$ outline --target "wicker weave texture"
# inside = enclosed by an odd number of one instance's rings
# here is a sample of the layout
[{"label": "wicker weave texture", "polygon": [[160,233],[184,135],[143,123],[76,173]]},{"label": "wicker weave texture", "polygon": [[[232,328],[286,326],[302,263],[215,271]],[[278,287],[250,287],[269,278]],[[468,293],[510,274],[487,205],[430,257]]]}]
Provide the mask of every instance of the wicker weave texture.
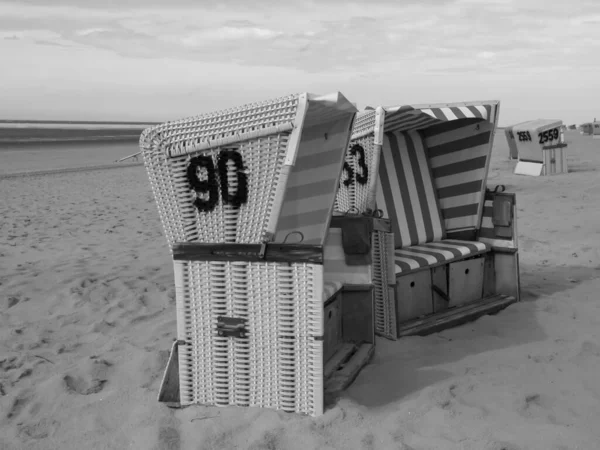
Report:
[{"label": "wicker weave texture", "polygon": [[[231,405],[263,407],[317,416],[323,413],[323,341],[315,338],[323,335],[323,266],[305,264],[227,262],[176,262],[175,267],[178,338],[188,344],[180,346],[179,364],[181,401],[182,405],[199,404],[223,406]],[[216,330],[217,319],[219,315],[246,319],[247,338],[219,337]]]},{"label": "wicker weave texture", "polygon": [[[165,234],[170,247],[176,242],[236,242],[240,243],[261,242],[265,237],[274,210],[278,211],[276,200],[285,181],[282,176],[298,102],[293,96],[286,98],[165,124],[148,129],[142,134],[140,145]],[[233,148],[243,159],[244,172],[248,178],[248,201],[239,208],[225,203],[219,190],[217,205],[212,211],[201,211],[193,204],[196,199],[208,200],[209,194],[195,191],[189,181],[188,168],[192,159],[201,156],[210,156],[214,167],[218,166],[219,152]],[[198,144],[209,138],[221,139],[228,133],[240,139],[230,139],[230,144],[197,150]],[[233,163],[228,161],[227,177],[230,192],[237,192],[237,178]],[[199,182],[208,180],[208,169],[198,168],[195,173]],[[221,175],[215,171],[215,181],[219,185]]]},{"label": "wicker weave texture", "polygon": [[160,142],[162,151],[172,156],[188,153],[190,149],[202,143],[244,135],[263,129],[294,122],[299,102],[299,94],[254,103],[197,116],[169,122],[150,128],[143,133],[141,138],[142,148],[150,148],[154,142]]},{"label": "wicker weave texture", "polygon": [[377,114],[375,110],[360,111],[356,116],[352,132],[351,139],[355,140],[373,132],[375,128],[376,120],[376,114]]},{"label": "wicker weave texture", "polygon": [[[289,137],[286,133],[243,142],[236,148],[243,158],[249,180],[247,203],[238,208],[224,203],[220,198],[214,210],[209,212],[198,210],[194,204],[196,198],[208,199],[208,195],[195,193],[188,182],[187,171],[191,158],[199,155],[210,156],[216,166],[220,148],[210,149],[190,155],[184,155],[166,159],[158,151],[147,155],[147,165],[150,176],[161,187],[153,190],[168,241],[171,246],[175,242],[228,242],[247,243],[260,242],[265,235],[276,197]],[[235,193],[237,177],[233,176],[231,164],[228,171],[229,186]],[[199,178],[207,176],[200,172]]]},{"label": "wicker weave texture", "polygon": [[[345,161],[355,176],[351,177],[348,171],[344,170],[340,179],[338,191],[336,197],[336,211],[344,213],[350,211],[362,213],[368,211],[372,211],[374,207],[373,200],[375,196],[374,192],[370,192],[372,186],[375,186],[374,179],[378,178],[378,168],[379,158],[376,153],[380,148],[374,144],[374,134],[373,133],[351,140],[346,156]],[[367,168],[366,173],[368,178],[362,182],[357,181],[357,175],[365,175],[364,167],[361,167],[361,156],[359,151],[351,151],[358,145],[364,150],[364,163]]]},{"label": "wicker weave texture", "polygon": [[376,334],[395,340],[397,336],[396,321],[396,309],[394,289],[395,282],[394,267],[394,238],[393,234],[380,231],[375,231],[373,234],[372,246],[373,256],[373,281],[375,296],[375,330]]}]

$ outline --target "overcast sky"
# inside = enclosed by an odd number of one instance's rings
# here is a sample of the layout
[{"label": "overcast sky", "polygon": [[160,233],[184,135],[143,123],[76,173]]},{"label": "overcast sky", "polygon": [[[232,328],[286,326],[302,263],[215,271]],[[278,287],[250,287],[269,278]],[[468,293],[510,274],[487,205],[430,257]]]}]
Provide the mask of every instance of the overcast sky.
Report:
[{"label": "overcast sky", "polygon": [[559,118],[570,124],[600,118],[600,0],[367,0],[351,2],[340,0],[213,0],[24,0],[0,2],[0,119],[144,120],[155,121],[170,120],[297,92],[325,93],[339,91],[362,108],[368,106],[497,99],[501,100],[500,126],[536,118]]}]

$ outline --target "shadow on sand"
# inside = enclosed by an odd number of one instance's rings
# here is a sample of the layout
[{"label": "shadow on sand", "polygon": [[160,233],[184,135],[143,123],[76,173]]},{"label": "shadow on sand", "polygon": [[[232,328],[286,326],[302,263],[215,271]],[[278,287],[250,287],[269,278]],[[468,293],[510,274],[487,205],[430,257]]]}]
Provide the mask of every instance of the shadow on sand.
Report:
[{"label": "shadow on sand", "polygon": [[[494,316],[485,316],[475,321],[461,326],[424,337],[406,337],[394,342],[378,337],[376,354],[371,364],[364,368],[357,379],[344,395],[364,406],[371,408],[379,408],[408,397],[425,388],[462,374],[439,368],[443,364],[456,363],[466,358],[500,349],[515,347],[544,340],[548,337],[537,321],[536,316],[537,306],[535,300],[541,297],[569,290],[581,283],[600,276],[600,271],[592,268],[576,266],[559,267],[553,266],[526,266],[521,266],[521,303],[512,305]],[[472,371],[476,371],[478,367],[466,367],[461,369],[465,375]],[[328,408],[335,406],[331,403]]]}]

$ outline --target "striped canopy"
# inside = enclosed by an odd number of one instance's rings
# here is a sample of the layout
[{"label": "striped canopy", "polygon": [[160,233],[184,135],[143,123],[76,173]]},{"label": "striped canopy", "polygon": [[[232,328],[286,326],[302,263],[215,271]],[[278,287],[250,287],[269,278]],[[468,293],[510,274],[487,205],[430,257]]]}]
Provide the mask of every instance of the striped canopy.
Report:
[{"label": "striped canopy", "polygon": [[386,114],[384,129],[385,132],[407,131],[426,128],[441,123],[461,119],[479,119],[487,121],[495,125],[497,121],[499,106],[499,101],[492,100],[488,101],[461,103],[443,104],[384,107]]}]

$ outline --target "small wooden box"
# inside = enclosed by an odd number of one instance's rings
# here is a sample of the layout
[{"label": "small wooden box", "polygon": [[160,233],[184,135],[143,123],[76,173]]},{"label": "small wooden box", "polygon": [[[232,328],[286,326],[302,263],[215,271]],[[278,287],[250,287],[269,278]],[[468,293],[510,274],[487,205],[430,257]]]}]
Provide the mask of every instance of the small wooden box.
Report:
[{"label": "small wooden box", "polygon": [[324,343],[323,341],[324,362],[327,362],[336,352],[343,343],[342,336],[342,291],[340,291],[332,298],[327,302],[324,308]]},{"label": "small wooden box", "polygon": [[481,300],[483,295],[484,267],[484,256],[476,258],[457,262],[449,264],[449,307],[467,304]]},{"label": "small wooden box", "polygon": [[410,273],[397,278],[395,295],[396,299],[396,305],[397,323],[400,324],[409,320],[433,313],[432,285],[431,274],[430,270],[422,270],[422,271]]}]

